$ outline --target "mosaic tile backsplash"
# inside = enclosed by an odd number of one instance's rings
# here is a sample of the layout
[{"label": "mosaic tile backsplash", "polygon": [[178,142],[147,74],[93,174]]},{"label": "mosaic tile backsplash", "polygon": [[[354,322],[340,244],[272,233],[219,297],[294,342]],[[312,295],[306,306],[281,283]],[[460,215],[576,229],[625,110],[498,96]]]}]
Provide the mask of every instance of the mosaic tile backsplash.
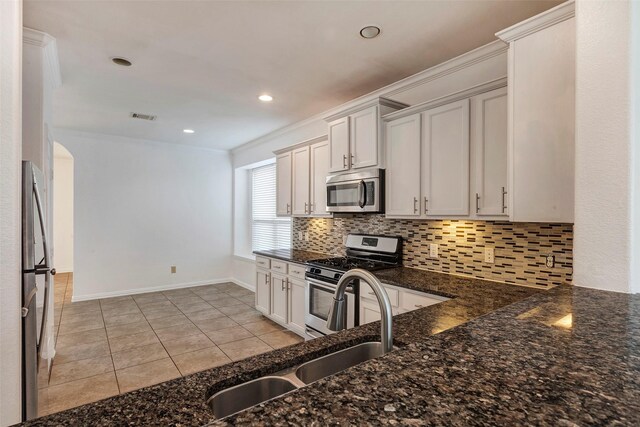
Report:
[{"label": "mosaic tile backsplash", "polygon": [[[387,219],[382,215],[355,215],[335,218],[293,218],[293,248],[344,256],[343,238],[349,233],[359,233],[389,235],[399,235],[403,237],[403,262],[405,266],[500,281],[508,283],[545,286],[571,284],[573,256],[573,224],[522,223],[458,220],[409,220]],[[494,247],[495,259],[493,264],[484,262],[484,247]],[[432,242],[439,245],[439,258],[429,258],[429,246]],[[547,255],[555,255],[555,266],[549,269],[545,263]],[[299,241],[297,237],[300,231],[309,233],[309,241]]]}]

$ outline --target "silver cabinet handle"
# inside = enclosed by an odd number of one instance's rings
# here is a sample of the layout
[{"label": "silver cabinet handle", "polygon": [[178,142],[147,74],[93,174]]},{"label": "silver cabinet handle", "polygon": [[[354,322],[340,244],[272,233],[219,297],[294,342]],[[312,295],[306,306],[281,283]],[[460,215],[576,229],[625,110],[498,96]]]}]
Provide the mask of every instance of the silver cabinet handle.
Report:
[{"label": "silver cabinet handle", "polygon": [[351,154],[350,159],[350,169],[355,163],[355,155],[353,154]]},{"label": "silver cabinet handle", "polygon": [[306,201],[304,204],[304,213],[306,214],[311,212],[308,212],[308,204]]},{"label": "silver cabinet handle", "polygon": [[343,156],[343,168],[347,169],[348,168],[347,165],[347,156],[345,153]]},{"label": "silver cabinet handle", "polygon": [[414,213],[417,213],[418,211],[418,207],[417,202],[418,204],[418,200],[415,196],[413,199],[414,205]]},{"label": "silver cabinet handle", "polygon": [[281,284],[282,282],[281,286],[281,290],[284,291],[285,287],[286,281],[282,281]]},{"label": "silver cabinet handle", "polygon": [[290,205],[288,202],[286,205],[286,212],[287,214],[291,213],[290,210]]},{"label": "silver cabinet handle", "polygon": [[479,203],[480,197],[478,193],[475,194],[476,209],[476,213],[478,213],[480,208],[479,205]]},{"label": "silver cabinet handle", "polygon": [[268,285],[270,284],[270,277],[267,275],[265,275],[265,284]]},{"label": "silver cabinet handle", "polygon": [[502,187],[502,213],[506,213],[505,212],[507,208],[507,207],[505,203],[505,195],[507,194],[507,190],[506,192],[505,187]]},{"label": "silver cabinet handle", "polygon": [[311,214],[314,210],[314,205],[315,204],[309,203],[309,212],[307,213]]},{"label": "silver cabinet handle", "polygon": [[424,209],[425,213],[428,212],[428,198],[426,197],[424,197]]}]

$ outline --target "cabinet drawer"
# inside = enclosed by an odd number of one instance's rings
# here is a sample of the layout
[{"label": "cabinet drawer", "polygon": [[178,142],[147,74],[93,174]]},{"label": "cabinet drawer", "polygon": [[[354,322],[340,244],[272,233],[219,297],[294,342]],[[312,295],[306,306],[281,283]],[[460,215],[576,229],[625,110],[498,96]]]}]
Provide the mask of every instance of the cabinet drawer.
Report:
[{"label": "cabinet drawer", "polygon": [[304,280],[305,276],[306,268],[302,265],[290,263],[288,267],[288,274],[292,277],[298,278]]},{"label": "cabinet drawer", "polygon": [[[360,288],[361,297],[371,301],[375,301],[377,305],[377,299],[374,292],[369,285],[361,285],[361,290]],[[399,292],[397,289],[391,288],[385,286],[385,289],[389,297],[392,307],[398,307],[399,303]]]},{"label": "cabinet drawer", "polygon": [[282,274],[287,274],[287,263],[283,261],[272,260],[271,263],[271,270]]},{"label": "cabinet drawer", "polygon": [[270,261],[272,261],[268,258],[259,256],[256,256],[256,265],[259,267],[269,269],[270,267]]},{"label": "cabinet drawer", "polygon": [[407,311],[415,310],[421,308],[436,304],[448,300],[448,298],[444,297],[434,296],[436,295],[419,294],[408,292],[402,292],[400,304],[400,308]]}]

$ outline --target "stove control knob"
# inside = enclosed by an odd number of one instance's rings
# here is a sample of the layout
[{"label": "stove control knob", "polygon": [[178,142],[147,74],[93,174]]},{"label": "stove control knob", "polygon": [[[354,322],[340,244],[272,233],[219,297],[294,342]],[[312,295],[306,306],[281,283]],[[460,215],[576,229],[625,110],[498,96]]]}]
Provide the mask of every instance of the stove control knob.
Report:
[{"label": "stove control knob", "polygon": [[341,276],[341,274],[339,273],[335,273],[334,275],[334,279],[339,280]]}]

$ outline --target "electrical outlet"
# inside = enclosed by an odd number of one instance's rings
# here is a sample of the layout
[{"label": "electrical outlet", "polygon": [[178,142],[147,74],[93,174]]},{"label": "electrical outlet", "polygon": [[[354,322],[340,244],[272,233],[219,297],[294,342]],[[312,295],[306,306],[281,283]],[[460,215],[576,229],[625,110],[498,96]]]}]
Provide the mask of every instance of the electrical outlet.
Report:
[{"label": "electrical outlet", "polygon": [[546,261],[545,263],[548,268],[553,268],[555,265],[555,255],[547,255],[546,257]]},{"label": "electrical outlet", "polygon": [[303,240],[303,233],[304,232],[300,231],[298,233],[298,240],[301,241]]},{"label": "electrical outlet", "polygon": [[309,240],[309,232],[305,232],[304,235],[304,239],[307,243]]},{"label": "electrical outlet", "polygon": [[171,266],[171,274],[175,274],[177,270],[176,266]]},{"label": "electrical outlet", "polygon": [[485,247],[484,254],[484,261],[487,263],[494,263],[494,248],[490,247]]},{"label": "electrical outlet", "polygon": [[430,245],[430,257],[433,258],[438,258],[438,244],[433,243],[431,244]]}]

